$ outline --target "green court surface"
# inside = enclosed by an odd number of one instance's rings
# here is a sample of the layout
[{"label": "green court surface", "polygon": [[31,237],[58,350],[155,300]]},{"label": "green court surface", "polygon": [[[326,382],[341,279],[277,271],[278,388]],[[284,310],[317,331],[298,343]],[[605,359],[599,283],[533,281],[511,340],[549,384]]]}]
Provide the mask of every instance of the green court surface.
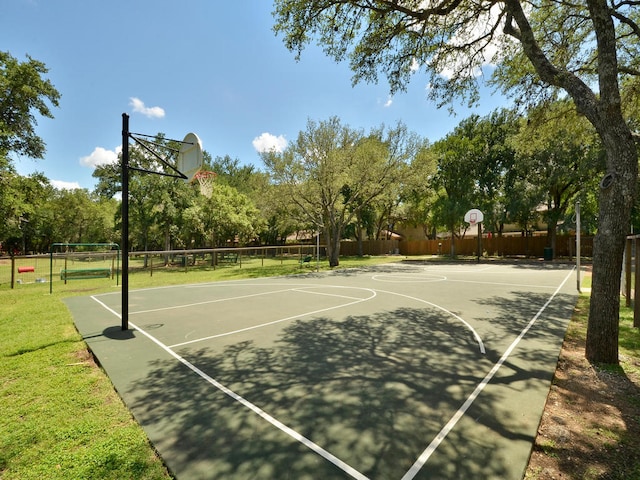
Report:
[{"label": "green court surface", "polygon": [[199,284],[130,291],[128,332],[120,328],[120,293],[67,298],[78,329],[167,465],[177,479],[522,479],[563,340],[577,297],[574,271],[570,266],[547,263],[534,265],[502,264],[397,264],[297,276]]}]

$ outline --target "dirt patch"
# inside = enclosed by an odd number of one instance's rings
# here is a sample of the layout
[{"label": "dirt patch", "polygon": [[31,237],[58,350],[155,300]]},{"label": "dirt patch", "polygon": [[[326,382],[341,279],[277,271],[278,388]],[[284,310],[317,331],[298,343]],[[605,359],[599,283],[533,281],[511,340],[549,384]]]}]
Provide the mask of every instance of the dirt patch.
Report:
[{"label": "dirt patch", "polygon": [[569,334],[563,345],[554,379],[547,401],[525,478],[529,480],[538,479],[600,479],[631,480],[640,478],[640,376],[635,369],[624,368],[638,360],[621,357],[621,367],[600,368],[589,363],[584,356],[585,348],[584,339]]}]

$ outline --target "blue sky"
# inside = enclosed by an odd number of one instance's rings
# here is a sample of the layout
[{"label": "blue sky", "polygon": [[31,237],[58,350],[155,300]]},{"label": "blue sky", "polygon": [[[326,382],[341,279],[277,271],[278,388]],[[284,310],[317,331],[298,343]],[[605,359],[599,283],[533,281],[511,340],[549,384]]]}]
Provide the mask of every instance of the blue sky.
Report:
[{"label": "blue sky", "polygon": [[122,112],[130,115],[130,131],[152,135],[162,131],[168,138],[182,139],[188,132],[195,132],[202,140],[203,148],[214,157],[227,155],[262,169],[258,149],[294,141],[309,119],[320,121],[337,115],[345,125],[367,131],[374,127],[404,122],[410,130],[434,142],[451,131],[462,119],[473,113],[485,115],[507,102],[499,96],[484,94],[480,106],[471,110],[455,103],[456,116],[451,116],[446,108],[438,110],[426,97],[427,79],[416,74],[407,91],[390,97],[385,77],[381,76],[379,85],[359,84],[353,87],[348,63],[337,64],[314,46],[306,48],[299,63],[273,32],[272,2],[265,0],[107,0],[0,0],[0,48],[23,62],[28,54],[50,68],[47,76],[62,95],[59,108],[54,109],[54,120],[38,118],[37,132],[48,145],[45,159],[13,158],[19,174],[26,175],[40,170],[59,188],[94,188],[92,172],[98,162],[114,161],[121,144]]}]

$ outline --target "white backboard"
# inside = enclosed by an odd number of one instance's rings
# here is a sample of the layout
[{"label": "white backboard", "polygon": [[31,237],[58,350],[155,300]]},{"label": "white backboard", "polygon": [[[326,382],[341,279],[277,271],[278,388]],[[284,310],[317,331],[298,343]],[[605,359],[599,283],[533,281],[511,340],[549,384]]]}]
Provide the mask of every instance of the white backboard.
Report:
[{"label": "white backboard", "polygon": [[178,157],[176,168],[187,177],[186,181],[188,182],[192,181],[195,175],[201,168],[203,164],[203,155],[202,144],[198,136],[194,133],[188,133],[184,138]]}]

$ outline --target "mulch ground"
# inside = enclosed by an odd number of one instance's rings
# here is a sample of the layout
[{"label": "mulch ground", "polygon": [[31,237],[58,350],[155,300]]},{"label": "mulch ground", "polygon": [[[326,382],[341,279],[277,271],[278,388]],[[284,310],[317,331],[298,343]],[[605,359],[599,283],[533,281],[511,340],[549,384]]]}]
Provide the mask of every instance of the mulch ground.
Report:
[{"label": "mulch ground", "polygon": [[591,479],[640,480],[640,374],[624,372],[639,372],[640,360],[621,356],[621,367],[600,368],[587,361],[584,354],[585,350],[584,340],[567,337],[563,345],[558,365],[534,446],[525,478],[529,480],[538,479],[565,479],[586,480]]}]

